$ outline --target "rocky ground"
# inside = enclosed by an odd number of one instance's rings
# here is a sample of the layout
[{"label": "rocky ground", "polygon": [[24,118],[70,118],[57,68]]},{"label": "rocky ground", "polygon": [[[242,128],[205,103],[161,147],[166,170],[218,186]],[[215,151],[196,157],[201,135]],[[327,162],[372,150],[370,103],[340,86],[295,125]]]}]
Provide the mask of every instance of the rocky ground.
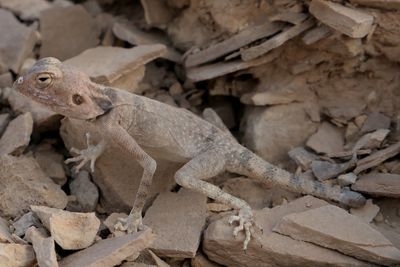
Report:
[{"label": "rocky ground", "polygon": [[[398,0],[301,1],[297,0],[140,0],[91,0],[83,1],[53,0],[0,0],[0,266],[48,267],[119,266],[127,267],[160,266],[210,267],[217,266],[400,266],[400,65],[400,4]],[[84,170],[76,174],[63,161],[71,156],[70,148],[85,148],[85,129],[80,122],[66,119],[46,110],[11,89],[13,81],[33,65],[38,58],[53,56],[88,73],[93,81],[147,96],[172,105],[188,109],[202,116],[211,116],[211,107],[240,142],[267,160],[303,177],[361,192],[369,199],[363,208],[350,209],[309,196],[303,196],[230,174],[213,178],[213,183],[248,202],[254,210],[256,223],[262,229],[250,243],[247,251],[242,250],[243,233],[235,239],[226,218],[235,212],[228,207],[175,185],[173,175],[180,165],[159,161],[151,194],[144,215],[146,230],[133,235],[126,235],[113,229],[115,222],[130,210],[142,171],[140,167],[116,147],[109,146],[97,162],[94,174]],[[94,134],[92,141],[97,143],[98,137]]]}]

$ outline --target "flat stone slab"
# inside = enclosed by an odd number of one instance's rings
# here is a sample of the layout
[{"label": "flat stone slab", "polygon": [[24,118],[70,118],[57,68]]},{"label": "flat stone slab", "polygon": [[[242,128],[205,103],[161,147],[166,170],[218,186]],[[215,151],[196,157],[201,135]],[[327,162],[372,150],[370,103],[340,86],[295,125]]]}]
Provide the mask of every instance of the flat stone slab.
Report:
[{"label": "flat stone slab", "polygon": [[400,263],[400,251],[387,239],[383,235],[359,218],[346,212],[346,211],[336,206],[329,205],[307,211],[293,214],[286,215],[274,229],[274,231],[287,235],[298,240],[310,242],[318,245],[336,250],[348,255],[367,261],[376,263],[382,265],[394,265]]},{"label": "flat stone slab", "polygon": [[5,131],[0,140],[0,155],[13,154],[17,155],[22,153],[23,151],[28,145],[30,141],[30,137],[33,129],[33,120],[32,116],[29,112],[24,114],[20,115],[9,123]]},{"label": "flat stone slab", "polygon": [[100,241],[88,248],[68,256],[63,259],[59,262],[59,267],[98,267],[102,266],[106,267],[117,266],[125,259],[133,255],[137,255],[144,249],[149,247],[154,240],[154,236],[150,228],[134,234],[118,237],[105,239]]},{"label": "flat stone slab", "polygon": [[325,122],[319,126],[318,131],[309,138],[306,144],[308,147],[312,149],[318,153],[326,153],[326,154],[343,151],[344,137],[342,132],[336,127],[329,123]]},{"label": "flat stone slab", "polygon": [[157,236],[155,241],[151,248],[157,255],[162,256],[172,257],[193,258],[196,254],[200,241],[202,231],[205,224],[207,207],[206,202],[207,198],[203,195],[186,189],[181,189],[178,193],[166,192],[159,195],[152,205],[147,211],[143,220],[144,225],[151,227]]},{"label": "flat stone slab", "polygon": [[400,174],[380,173],[371,173],[366,175],[361,176],[352,186],[353,190],[365,193],[376,196],[383,196],[395,198],[400,198]]}]

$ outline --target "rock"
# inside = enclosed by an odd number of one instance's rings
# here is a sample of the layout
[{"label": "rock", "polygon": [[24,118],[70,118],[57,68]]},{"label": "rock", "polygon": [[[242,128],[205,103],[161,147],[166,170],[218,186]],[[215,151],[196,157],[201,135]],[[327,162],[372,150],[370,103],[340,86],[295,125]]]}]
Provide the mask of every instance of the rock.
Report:
[{"label": "rock", "polygon": [[144,72],[140,70],[145,64],[163,55],[166,51],[166,46],[159,44],[154,45],[143,45],[132,48],[110,47],[98,47],[87,50],[77,56],[65,61],[65,64],[71,65],[88,74],[93,81],[99,83],[124,89],[134,92],[139,81],[143,78]]},{"label": "rock", "polygon": [[0,217],[0,243],[14,243],[13,237],[12,237],[10,229],[9,224],[6,220]]},{"label": "rock", "polygon": [[328,1],[318,0],[313,0],[310,5],[309,9],[310,13],[323,23],[348,36],[354,38],[360,38],[364,37],[372,31],[374,18],[373,16],[363,12],[354,8],[346,7],[340,4]]},{"label": "rock", "polygon": [[194,267],[215,267],[222,266],[218,264],[211,261],[207,258],[201,253],[198,253],[191,261],[191,266]]},{"label": "rock", "polygon": [[0,155],[12,154],[17,155],[21,154],[28,145],[30,141],[30,137],[32,132],[33,126],[33,121],[32,117],[30,113],[25,113],[12,120],[8,125],[7,129],[5,131],[0,140]]},{"label": "rock", "polygon": [[32,210],[50,232],[56,243],[60,245],[63,249],[74,250],[86,248],[93,243],[100,225],[100,220],[96,217],[95,213],[84,213],[70,212],[59,209],[57,209],[41,206],[31,206]]},{"label": "rock", "polygon": [[33,226],[37,227],[41,227],[42,225],[37,217],[31,211],[27,213],[26,213],[23,215],[16,221],[12,224],[12,226],[14,229],[14,234],[20,237],[24,236],[29,227]]},{"label": "rock", "polygon": [[75,195],[80,206],[82,212],[88,212],[95,211],[96,207],[98,203],[99,196],[99,192],[97,186],[90,180],[89,173],[85,171],[80,171],[75,178],[69,185],[71,194]]},{"label": "rock", "polygon": [[343,133],[338,128],[327,122],[323,122],[319,127],[317,132],[310,137],[307,141],[307,146],[312,149],[318,153],[323,153],[327,154],[332,153],[343,151],[344,139]]},{"label": "rock", "polygon": [[371,132],[380,129],[389,129],[391,121],[390,118],[381,113],[377,112],[374,112],[369,115],[368,116],[363,125],[361,129],[361,132],[365,133],[367,132]]},{"label": "rock", "polygon": [[55,250],[54,240],[53,237],[44,236],[43,234],[34,227],[30,227],[27,232],[25,236],[32,244],[36,256],[37,262],[40,267],[58,267],[57,258]]},{"label": "rock", "polygon": [[4,96],[14,111],[20,113],[24,113],[29,112],[32,116],[35,130],[41,132],[51,130],[55,130],[59,128],[61,116],[45,108],[41,105],[37,103],[25,96],[19,93],[15,90],[8,88],[4,89]]},{"label": "rock", "polygon": [[363,207],[359,208],[351,208],[350,211],[351,214],[356,216],[360,218],[367,223],[370,223],[376,217],[379,212],[380,209],[378,205],[373,204],[372,199],[368,199],[366,203]]},{"label": "rock", "polygon": [[311,163],[315,160],[319,158],[314,154],[304,149],[304,147],[297,147],[292,149],[288,152],[289,157],[296,162],[297,165],[301,167],[304,171],[309,169],[311,165]]},{"label": "rock", "polygon": [[286,105],[279,105],[266,108],[257,107],[248,109],[243,121],[247,122],[241,126],[244,135],[243,139],[244,145],[268,161],[275,164],[288,161],[287,151],[296,146],[301,146],[310,135],[316,131],[317,124],[312,122],[305,111],[305,105],[298,103],[293,103]]},{"label": "rock", "polygon": [[99,33],[95,19],[80,5],[74,5],[66,7],[58,7],[43,11],[40,16],[40,29],[42,37],[41,43],[40,54],[41,57],[56,57],[62,61],[77,55],[87,49],[96,46],[99,42]]},{"label": "rock", "polygon": [[353,4],[365,6],[369,7],[373,7],[378,8],[390,10],[399,10],[400,8],[400,3],[396,0],[351,0],[349,1]]},{"label": "rock", "polygon": [[334,163],[331,163],[327,161],[320,161],[316,160],[312,162],[311,167],[312,170],[316,178],[320,181],[322,181],[333,178],[344,172],[349,168],[349,164],[347,163],[338,164]]},{"label": "rock", "polygon": [[357,258],[379,264],[392,265],[400,263],[400,250],[394,247],[390,241],[377,231],[357,217],[349,214],[344,210],[333,205],[329,205],[307,211],[293,214],[286,215],[274,229],[274,231],[290,236],[295,239],[309,242],[339,251],[347,255],[353,256]]},{"label": "rock", "polygon": [[6,113],[2,114],[0,114],[0,138],[6,129],[8,124],[9,124],[10,118],[11,117],[10,114]]},{"label": "rock", "polygon": [[13,72],[18,73],[21,66],[24,60],[31,54],[36,43],[36,39],[34,31],[28,27],[19,22],[14,16],[11,12],[1,9],[0,10],[0,34],[1,38],[0,45],[0,57],[7,69],[11,69]]},{"label": "rock", "polygon": [[366,175],[360,176],[356,183],[351,186],[353,190],[361,192],[370,194],[376,196],[384,196],[389,197],[400,198],[400,175],[396,174],[382,173],[371,173]]},{"label": "rock", "polygon": [[35,255],[34,251],[32,247],[28,245],[14,244],[10,244],[0,243],[0,266],[9,267],[31,267],[36,263]]},{"label": "rock", "polygon": [[206,203],[207,197],[201,194],[185,189],[181,189],[178,193],[166,192],[160,194],[154,202],[152,206],[148,209],[143,220],[143,223],[153,229],[157,237],[151,248],[156,254],[160,256],[190,258],[194,257],[199,246],[202,230],[205,224],[207,206]]},{"label": "rock", "polygon": [[233,236],[233,226],[229,225],[226,217],[211,223],[206,230],[203,241],[203,249],[209,259],[226,266],[258,266],[262,267],[277,266],[293,266],[294,263],[299,266],[370,266],[370,265],[332,250],[320,247],[310,243],[298,241],[286,236],[273,232],[272,229],[285,215],[314,209],[329,204],[326,202],[310,196],[306,196],[284,205],[278,206],[271,209],[265,209],[258,211],[254,211],[254,218],[257,225],[263,229],[263,233],[258,233],[259,242],[254,240],[250,241],[247,251],[243,253],[243,244],[244,234],[241,232],[236,240]]},{"label": "rock", "polygon": [[352,150],[355,151],[362,149],[375,149],[380,147],[382,143],[390,132],[390,130],[386,129],[379,129],[375,131],[364,135],[357,141]]},{"label": "rock", "polygon": [[0,7],[7,9],[11,11],[18,16],[23,20],[31,21],[39,18],[41,12],[52,7],[51,3],[45,0],[17,0],[19,1],[11,0],[0,0]]},{"label": "rock", "polygon": [[36,148],[34,152],[34,156],[44,173],[48,176],[57,184],[62,186],[66,183],[67,179],[63,164],[64,156],[55,150],[50,143],[42,143]]},{"label": "rock", "polygon": [[30,205],[36,204],[63,209],[67,203],[67,197],[60,187],[44,174],[37,162],[32,157],[22,156],[18,157],[8,156],[0,156],[0,213],[5,216],[15,217],[24,213],[24,211],[28,210]]},{"label": "rock", "polygon": [[62,259],[59,264],[60,267],[75,267],[98,266],[117,266],[125,259],[133,255],[137,255],[144,249],[150,246],[154,239],[155,238],[150,229],[146,229],[146,230],[133,234],[102,240],[90,247],[86,249],[70,255]]},{"label": "rock", "polygon": [[10,72],[6,72],[2,74],[0,74],[0,88],[12,87],[13,83],[13,78],[11,73]]},{"label": "rock", "polygon": [[[143,168],[115,144],[109,142],[104,152],[98,159],[95,166],[95,171],[92,175],[93,182],[99,187],[100,193],[100,203],[107,213],[118,212],[130,212],[142,174]],[[99,130],[90,123],[81,120],[67,119],[63,119],[60,134],[68,150],[72,147],[81,148],[86,148],[86,140],[85,135],[87,131],[91,134],[91,141],[96,145],[100,140]],[[174,176],[175,173],[181,165],[174,163],[162,161],[157,159],[157,166],[148,200],[149,202],[157,193],[170,189],[175,185]]]},{"label": "rock", "polygon": [[338,176],[338,181],[339,185],[343,187],[346,186],[351,185],[355,183],[357,179],[357,175],[353,174],[355,173],[350,172],[350,173],[343,174]]},{"label": "rock", "polygon": [[141,3],[144,10],[146,23],[150,26],[153,27],[157,27],[161,29],[165,29],[169,21],[171,21],[174,17],[173,10],[170,10],[169,6],[168,6],[167,2],[154,0],[141,0]]},{"label": "rock", "polygon": [[93,16],[96,16],[102,13],[102,8],[98,2],[97,0],[87,0],[82,4],[85,9]]}]

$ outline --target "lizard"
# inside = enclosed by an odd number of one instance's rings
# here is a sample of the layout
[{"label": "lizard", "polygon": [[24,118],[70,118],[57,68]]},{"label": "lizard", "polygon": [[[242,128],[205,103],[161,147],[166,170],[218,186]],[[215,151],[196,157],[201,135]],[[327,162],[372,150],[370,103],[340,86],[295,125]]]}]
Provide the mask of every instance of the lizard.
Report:
[{"label": "lizard", "polygon": [[143,172],[133,205],[128,217],[116,226],[129,233],[138,231],[144,227],[142,223],[142,212],[157,164],[155,158],[161,158],[184,164],[175,174],[174,178],[178,185],[204,194],[210,198],[234,208],[238,212],[229,218],[229,223],[236,223],[232,233],[236,238],[239,232],[244,231],[243,249],[246,249],[256,226],[250,205],[243,200],[225,192],[221,188],[205,181],[225,171],[245,176],[270,185],[276,184],[291,191],[306,194],[333,201],[352,207],[361,207],[367,200],[359,193],[347,189],[324,184],[318,181],[301,179],[295,175],[266,161],[239,143],[227,129],[223,127],[219,121],[211,116],[205,116],[212,119],[206,120],[185,109],[176,107],[133,93],[92,82],[89,76],[73,67],[65,64],[55,58],[50,57],[39,59],[26,74],[19,77],[14,83],[13,88],[36,102],[55,112],[67,117],[84,120],[95,125],[101,133],[103,140],[94,146],[87,142],[87,147],[81,150],[71,149],[79,155],[66,161],[79,163],[77,170],[89,162],[93,172],[96,159],[102,154],[108,142],[112,142],[127,153],[142,166]]}]

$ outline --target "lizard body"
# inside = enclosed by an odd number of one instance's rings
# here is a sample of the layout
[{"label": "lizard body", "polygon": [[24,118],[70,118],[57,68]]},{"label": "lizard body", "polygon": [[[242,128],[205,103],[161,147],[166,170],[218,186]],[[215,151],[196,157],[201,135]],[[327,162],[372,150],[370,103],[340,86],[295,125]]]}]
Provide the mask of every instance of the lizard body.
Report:
[{"label": "lizard body", "polygon": [[184,109],[175,107],[141,96],[91,82],[87,75],[78,71],[54,58],[45,58],[38,61],[26,75],[20,77],[13,85],[16,90],[56,112],[68,117],[85,120],[96,125],[101,132],[105,143],[79,151],[73,150],[80,155],[67,162],[79,162],[78,169],[89,161],[93,170],[95,160],[102,152],[107,142],[114,142],[122,149],[126,150],[144,169],[140,185],[129,218],[118,226],[124,230],[135,231],[141,226],[141,214],[156,167],[155,157],[185,163],[175,174],[175,180],[179,185],[202,193],[215,200],[231,206],[239,210],[238,216],[233,216],[231,221],[239,221],[239,225],[234,231],[235,236],[240,230],[246,231],[245,248],[249,241],[253,223],[251,208],[246,202],[223,191],[218,187],[204,181],[225,171],[236,173],[269,184],[278,184],[291,191],[307,194],[334,201],[354,207],[362,206],[366,199],[359,193],[326,185],[316,181],[303,180],[267,162],[246,148],[240,145],[227,129],[212,120],[207,121]]}]

